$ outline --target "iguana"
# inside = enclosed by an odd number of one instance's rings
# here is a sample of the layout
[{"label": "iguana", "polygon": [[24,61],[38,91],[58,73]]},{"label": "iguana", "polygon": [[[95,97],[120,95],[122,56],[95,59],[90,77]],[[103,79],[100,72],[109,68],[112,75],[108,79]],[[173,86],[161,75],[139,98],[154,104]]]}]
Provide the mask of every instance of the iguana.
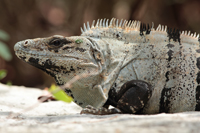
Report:
[{"label": "iguana", "polygon": [[[74,82],[71,88],[66,88],[65,92],[73,98],[76,104],[84,108],[81,113],[97,114],[101,115],[119,113],[152,114],[164,112],[171,113],[186,111],[200,111],[200,105],[200,40],[198,35],[185,31],[173,30],[165,26],[159,25],[156,30],[153,26],[145,25],[139,21],[120,20],[113,18],[109,21],[108,19],[101,19],[93,22],[91,27],[87,21],[87,26],[84,24],[81,35],[68,37],[57,35],[45,38],[28,39],[15,44],[14,49],[17,56],[21,59],[51,75],[55,80],[58,85],[64,85],[76,75],[87,74],[91,76],[80,79],[76,82]],[[110,104],[114,108],[107,108]]]}]

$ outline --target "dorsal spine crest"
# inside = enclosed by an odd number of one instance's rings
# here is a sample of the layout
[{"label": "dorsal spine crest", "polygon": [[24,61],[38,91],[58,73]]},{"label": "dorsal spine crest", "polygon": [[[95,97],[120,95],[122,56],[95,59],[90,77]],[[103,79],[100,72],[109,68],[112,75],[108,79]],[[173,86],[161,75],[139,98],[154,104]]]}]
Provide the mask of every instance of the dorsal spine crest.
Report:
[{"label": "dorsal spine crest", "polygon": [[[116,34],[119,32],[123,34],[127,34],[130,32],[139,31],[137,32],[141,35],[150,34],[151,31],[154,31],[166,33],[168,32],[168,30],[167,26],[161,25],[159,24],[155,31],[154,26],[154,22],[150,28],[149,24],[145,24],[140,22],[141,21],[129,21],[121,19],[121,20],[114,18],[113,18],[109,21],[110,20],[105,18],[103,19],[98,19],[95,26],[95,20],[93,20],[91,27],[87,21],[87,27],[85,23],[83,24],[83,28],[81,28],[82,36],[88,36],[99,37],[103,36],[106,37],[101,33]],[[194,33],[192,35],[190,31],[183,31],[179,34],[190,37],[197,39],[199,38],[199,34]],[[117,33],[114,33],[115,32]]]}]

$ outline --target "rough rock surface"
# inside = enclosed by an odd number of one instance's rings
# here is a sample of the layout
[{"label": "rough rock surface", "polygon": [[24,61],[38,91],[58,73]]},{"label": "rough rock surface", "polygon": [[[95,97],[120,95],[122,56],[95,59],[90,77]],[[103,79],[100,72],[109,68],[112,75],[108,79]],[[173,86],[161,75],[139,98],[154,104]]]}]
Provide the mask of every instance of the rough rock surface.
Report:
[{"label": "rough rock surface", "polygon": [[[21,111],[37,103],[37,98],[43,94],[42,90],[31,88],[20,87],[14,86],[7,86],[0,83],[0,133],[9,132],[34,133],[37,132],[43,133],[64,132],[114,132],[114,133],[129,132],[133,133],[134,132],[140,133],[153,132],[153,133],[178,132],[187,133],[200,132],[200,112],[187,112],[172,114],[163,114],[165,113],[154,115],[109,115],[105,116],[85,115],[80,115],[79,112],[82,109],[73,103],[68,104],[59,101],[43,103],[27,112],[23,112]],[[22,112],[20,116],[13,118],[7,118],[11,112],[14,113]]]}]

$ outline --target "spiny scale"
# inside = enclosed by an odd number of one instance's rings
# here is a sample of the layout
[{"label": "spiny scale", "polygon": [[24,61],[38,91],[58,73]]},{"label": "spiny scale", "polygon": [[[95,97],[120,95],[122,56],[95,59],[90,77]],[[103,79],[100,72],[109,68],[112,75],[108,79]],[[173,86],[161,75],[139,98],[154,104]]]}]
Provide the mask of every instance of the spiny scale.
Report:
[{"label": "spiny scale", "polygon": [[[115,18],[112,18],[109,23],[109,19],[103,18],[105,19],[98,19],[96,23],[96,25],[95,26],[95,21],[94,19],[90,28],[89,22],[87,22],[87,28],[84,22],[83,27],[83,29],[81,28],[82,35],[87,34],[87,32],[92,31],[96,29],[98,30],[102,30],[109,28],[117,28],[123,30],[121,29],[132,31],[130,30],[135,31],[140,31],[141,22],[139,21],[131,21],[131,20],[129,21],[121,19],[120,23],[119,20]],[[167,26],[161,25],[159,24],[157,28],[156,29],[155,31],[154,27],[154,23],[152,23],[152,27],[150,28],[148,27],[147,29],[151,29],[149,30],[154,31],[167,32]],[[186,32],[188,31],[182,31],[181,34],[182,35],[188,36],[199,39],[199,34],[196,34],[196,32],[193,34],[192,35],[190,31]]]},{"label": "spiny scale", "polygon": [[[114,18],[113,17],[110,21],[110,22],[109,24],[109,19],[100,19],[100,20],[98,19],[96,23],[96,26],[94,26],[95,24],[95,20],[93,20],[93,22],[90,28],[89,22],[87,22],[87,28],[84,22],[83,27],[83,29],[81,28],[82,33],[86,32],[91,29],[98,28],[105,28],[103,27],[108,28],[113,27],[125,29],[126,28],[131,28],[133,31],[133,29],[137,30],[135,29],[139,30],[140,26],[140,21],[129,21],[129,22],[126,20],[122,21],[124,20],[122,18],[119,24],[119,20]],[[153,27],[152,28],[153,30]]]}]

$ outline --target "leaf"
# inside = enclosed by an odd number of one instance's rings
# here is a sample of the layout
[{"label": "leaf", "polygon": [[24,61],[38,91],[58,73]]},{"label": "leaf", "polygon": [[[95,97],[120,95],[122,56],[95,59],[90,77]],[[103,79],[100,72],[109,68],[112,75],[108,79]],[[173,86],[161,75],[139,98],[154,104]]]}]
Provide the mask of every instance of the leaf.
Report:
[{"label": "leaf", "polygon": [[10,82],[9,80],[6,84],[6,85],[11,86],[12,84],[11,80]]},{"label": "leaf", "polygon": [[55,99],[69,103],[74,100],[69,96],[61,89],[57,86],[53,84],[52,84],[50,88],[49,87],[49,92],[53,93],[52,94],[55,98]]},{"label": "leaf", "polygon": [[0,80],[4,78],[5,76],[6,78],[7,72],[7,71],[3,69],[1,70],[0,71]]},{"label": "leaf", "polygon": [[9,61],[12,59],[12,56],[10,51],[6,44],[4,44],[4,43],[0,41],[0,55],[4,60]]},{"label": "leaf", "polygon": [[10,38],[9,33],[8,35],[5,31],[1,30],[0,31],[0,39],[4,41],[8,41]]}]

